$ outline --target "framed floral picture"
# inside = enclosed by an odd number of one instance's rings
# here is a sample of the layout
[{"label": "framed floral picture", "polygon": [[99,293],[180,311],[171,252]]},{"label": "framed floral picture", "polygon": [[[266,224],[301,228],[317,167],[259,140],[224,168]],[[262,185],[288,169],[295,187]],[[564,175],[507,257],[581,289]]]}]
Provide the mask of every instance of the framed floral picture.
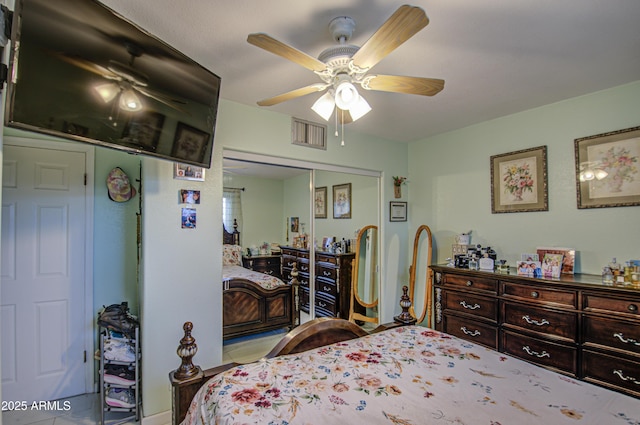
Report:
[{"label": "framed floral picture", "polygon": [[315,187],[314,208],[314,214],[315,218],[319,218],[326,219],[327,217],[327,187],[326,186],[322,187]]},{"label": "framed floral picture", "polygon": [[333,219],[350,219],[352,214],[351,203],[351,183],[345,183],[347,184],[333,185]]},{"label": "framed floral picture", "polygon": [[547,174],[547,146],[542,146],[498,155],[491,156],[490,160],[491,176],[491,199],[492,213],[528,212],[537,211],[548,211]]},{"label": "framed floral picture", "polygon": [[575,139],[575,163],[577,198],[577,205],[578,209],[629,206],[636,206],[640,204],[640,126],[587,137]]}]

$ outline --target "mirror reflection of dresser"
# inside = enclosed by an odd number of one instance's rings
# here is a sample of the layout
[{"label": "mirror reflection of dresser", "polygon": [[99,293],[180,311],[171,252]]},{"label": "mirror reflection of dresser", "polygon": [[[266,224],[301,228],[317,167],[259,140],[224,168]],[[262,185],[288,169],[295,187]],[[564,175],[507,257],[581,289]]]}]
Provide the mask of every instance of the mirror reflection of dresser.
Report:
[{"label": "mirror reflection of dresser", "polygon": [[243,256],[242,261],[243,267],[251,270],[281,278],[282,278],[281,271],[281,254],[273,254],[271,255]]}]

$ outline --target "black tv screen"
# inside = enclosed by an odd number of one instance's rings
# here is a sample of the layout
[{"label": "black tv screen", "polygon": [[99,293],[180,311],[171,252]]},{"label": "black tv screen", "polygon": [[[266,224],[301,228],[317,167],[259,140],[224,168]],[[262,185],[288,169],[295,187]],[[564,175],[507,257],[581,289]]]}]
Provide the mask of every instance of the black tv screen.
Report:
[{"label": "black tv screen", "polygon": [[74,140],[209,168],[211,160],[221,80],[218,76],[97,1],[91,0],[17,0],[12,22],[11,49],[5,125]]}]

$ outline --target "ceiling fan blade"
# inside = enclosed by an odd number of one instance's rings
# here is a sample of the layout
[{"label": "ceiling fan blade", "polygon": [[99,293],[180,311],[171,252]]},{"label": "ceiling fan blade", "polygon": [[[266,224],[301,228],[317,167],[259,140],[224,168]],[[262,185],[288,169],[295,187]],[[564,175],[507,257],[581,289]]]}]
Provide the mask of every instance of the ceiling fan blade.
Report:
[{"label": "ceiling fan blade", "polygon": [[[146,89],[134,85],[131,87],[145,96],[151,98],[172,108],[188,115],[192,115],[189,112],[177,105],[170,99],[153,93]],[[179,102],[184,103],[185,102]]]},{"label": "ceiling fan blade", "polygon": [[423,9],[413,6],[403,5],[378,29],[352,57],[353,64],[364,69],[369,69],[418,32],[428,24],[429,20]]},{"label": "ceiling fan blade", "polygon": [[373,75],[365,77],[362,84],[363,89],[391,92],[428,96],[432,96],[440,92],[444,87],[444,80],[440,79],[425,78],[419,77],[398,76],[388,75]]},{"label": "ceiling fan blade", "polygon": [[326,84],[322,84],[318,83],[294,90],[277,96],[259,101],[256,103],[260,106],[272,106],[276,104],[309,94],[321,91],[327,88],[329,86]]},{"label": "ceiling fan blade", "polygon": [[281,42],[264,33],[255,33],[249,35],[247,39],[249,43],[275,54],[300,65],[310,70],[319,72],[325,70],[326,66],[324,63],[313,57]]},{"label": "ceiling fan blade", "polygon": [[101,76],[108,79],[119,81],[123,79],[121,77],[102,66],[84,59],[77,57],[68,56],[63,54],[54,54],[64,61],[79,68],[83,69],[87,71]]}]

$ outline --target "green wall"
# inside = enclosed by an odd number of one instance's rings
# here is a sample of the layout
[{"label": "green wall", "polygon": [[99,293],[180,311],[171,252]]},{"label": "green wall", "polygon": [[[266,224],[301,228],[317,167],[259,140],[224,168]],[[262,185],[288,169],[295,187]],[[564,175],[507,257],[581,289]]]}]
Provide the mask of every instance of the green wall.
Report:
[{"label": "green wall", "polygon": [[[577,271],[585,273],[600,273],[602,267],[615,257],[620,261],[640,258],[638,243],[640,239],[640,206],[590,209],[577,209],[575,176],[574,139],[640,125],[640,81],[575,98],[482,123],[415,142],[409,145],[410,217],[412,227],[417,222],[427,223],[433,231],[436,251],[434,262],[443,263],[450,256],[454,235],[472,229],[471,243],[495,248],[499,258],[503,258],[513,265],[521,253],[530,252],[538,246],[558,246],[575,248],[577,252]],[[547,145],[549,211],[535,212],[492,214],[490,194],[490,156],[534,147]]]}]

